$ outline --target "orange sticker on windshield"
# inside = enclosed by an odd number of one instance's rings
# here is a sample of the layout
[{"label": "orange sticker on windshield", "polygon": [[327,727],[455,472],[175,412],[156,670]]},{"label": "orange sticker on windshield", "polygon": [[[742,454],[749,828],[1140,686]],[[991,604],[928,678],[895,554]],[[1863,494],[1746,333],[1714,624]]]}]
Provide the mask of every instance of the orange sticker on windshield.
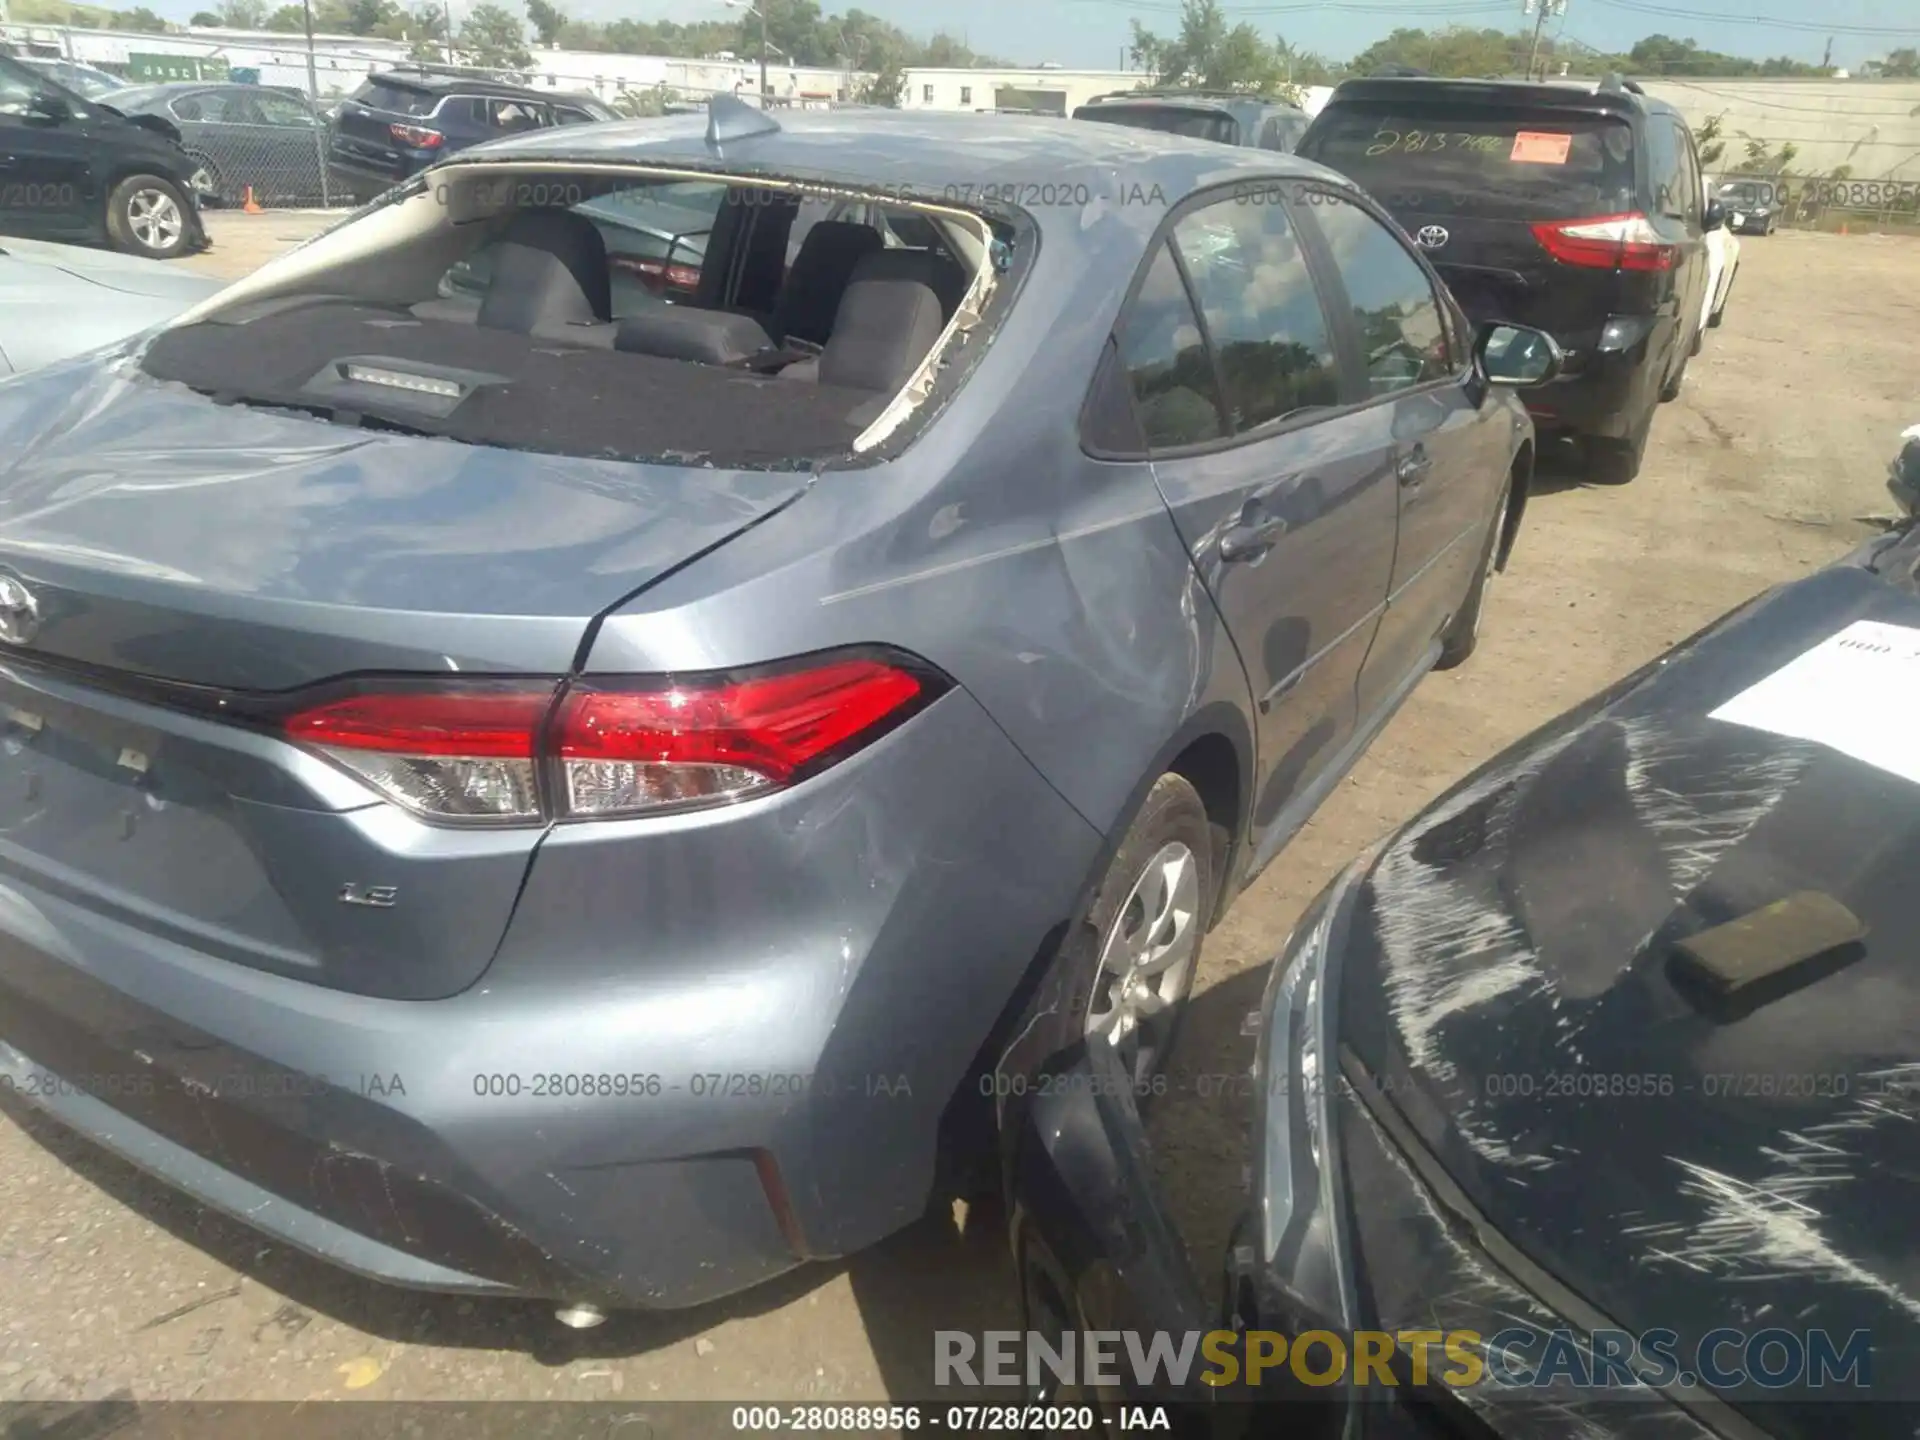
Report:
[{"label": "orange sticker on windshield", "polygon": [[1510,156],[1512,162],[1562,165],[1568,162],[1572,136],[1566,133],[1532,132],[1516,132]]}]

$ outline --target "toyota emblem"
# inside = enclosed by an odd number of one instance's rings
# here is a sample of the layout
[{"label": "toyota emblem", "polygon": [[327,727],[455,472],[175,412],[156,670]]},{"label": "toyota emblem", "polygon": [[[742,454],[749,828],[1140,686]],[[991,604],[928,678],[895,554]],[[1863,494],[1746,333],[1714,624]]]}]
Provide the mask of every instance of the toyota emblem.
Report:
[{"label": "toyota emblem", "polygon": [[1427,225],[1420,228],[1415,237],[1417,242],[1423,249],[1432,250],[1444,247],[1450,238],[1449,231],[1444,227],[1437,225]]},{"label": "toyota emblem", "polygon": [[40,616],[38,603],[33,594],[21,581],[9,575],[0,574],[0,642],[16,645],[23,645],[31,641],[39,628]]}]

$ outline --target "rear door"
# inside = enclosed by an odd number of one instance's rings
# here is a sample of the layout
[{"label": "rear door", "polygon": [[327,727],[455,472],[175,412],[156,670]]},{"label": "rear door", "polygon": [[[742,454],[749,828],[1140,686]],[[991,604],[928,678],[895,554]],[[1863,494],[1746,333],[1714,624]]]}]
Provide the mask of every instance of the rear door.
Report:
[{"label": "rear door", "polygon": [[1431,664],[1437,639],[1464,599],[1477,567],[1506,473],[1511,426],[1483,422],[1478,389],[1469,384],[1468,341],[1450,315],[1446,299],[1391,224],[1352,200],[1327,190],[1313,193],[1304,212],[1326,245],[1338,301],[1351,313],[1358,336],[1367,410],[1354,423],[1367,422],[1382,465],[1392,470],[1398,495],[1397,536],[1387,608],[1357,683],[1357,716],[1362,729],[1392,707]]},{"label": "rear door", "polygon": [[1637,209],[1635,135],[1627,117],[1595,109],[1501,102],[1493,99],[1426,101],[1397,98],[1332,104],[1315,120],[1299,152],[1355,179],[1414,238],[1472,320],[1506,319],[1548,330],[1570,352],[1573,370],[1596,345],[1608,316],[1633,309],[1618,270],[1560,265],[1540,243],[1533,225],[1624,214]]},{"label": "rear door", "polygon": [[1662,185],[1655,224],[1662,230],[1662,239],[1675,246],[1676,259],[1671,274],[1676,342],[1681,356],[1686,356],[1702,322],[1709,281],[1710,262],[1704,226],[1704,185],[1692,136],[1676,117],[1656,114],[1647,118],[1649,137],[1660,136],[1662,161],[1656,166]]},{"label": "rear door", "polygon": [[1253,809],[1257,858],[1265,857],[1311,812],[1317,782],[1335,773],[1355,726],[1355,684],[1383,608],[1392,566],[1397,501],[1392,473],[1377,453],[1372,419],[1341,411],[1349,395],[1341,341],[1286,207],[1248,204],[1239,196],[1187,208],[1153,258],[1121,326],[1120,348],[1149,445],[1156,480],[1245,665],[1258,711],[1258,780]]}]

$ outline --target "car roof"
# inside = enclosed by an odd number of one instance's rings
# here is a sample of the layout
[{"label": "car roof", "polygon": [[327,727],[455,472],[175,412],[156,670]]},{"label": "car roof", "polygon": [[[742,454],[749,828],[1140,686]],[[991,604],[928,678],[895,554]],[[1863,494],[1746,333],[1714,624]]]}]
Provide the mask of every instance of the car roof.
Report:
[{"label": "car roof", "polygon": [[669,116],[527,132],[462,151],[443,165],[514,159],[664,165],[825,182],[965,206],[1002,200],[1048,223],[1079,226],[1082,201],[1108,198],[1118,207],[1172,206],[1194,190],[1250,176],[1315,179],[1350,187],[1351,181],[1313,162],[1275,151],[1229,146],[1154,131],[1078,122],[1059,117],[877,108],[782,111],[777,116],[778,129],[708,145],[706,116]]},{"label": "car roof", "polygon": [[1142,89],[1133,91],[1110,92],[1092,97],[1079,108],[1175,106],[1179,108],[1225,110],[1248,108],[1278,109],[1304,116],[1304,110],[1281,97],[1252,93],[1170,89]]},{"label": "car roof", "polygon": [[546,99],[548,94],[532,88],[483,78],[427,72],[390,70],[369,73],[367,83],[400,87],[427,93],[443,94],[458,93],[532,99]]},{"label": "car roof", "polygon": [[1374,100],[1403,102],[1413,97],[1428,102],[1523,104],[1529,101],[1564,108],[1586,109],[1617,114],[1677,114],[1671,105],[1643,94],[1633,82],[1611,75],[1600,81],[1497,79],[1467,79],[1447,77],[1382,75],[1350,79],[1340,83],[1327,101],[1327,105]]}]

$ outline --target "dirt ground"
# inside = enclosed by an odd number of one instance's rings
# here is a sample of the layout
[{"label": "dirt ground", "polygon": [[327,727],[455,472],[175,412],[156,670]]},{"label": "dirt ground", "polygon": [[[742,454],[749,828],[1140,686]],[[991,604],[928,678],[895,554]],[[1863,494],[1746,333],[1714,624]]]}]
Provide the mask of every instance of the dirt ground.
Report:
[{"label": "dirt ground", "polygon": [[[1807,573],[1868,536],[1890,507],[1882,483],[1899,429],[1920,419],[1914,340],[1920,332],[1920,239],[1783,233],[1746,241],[1724,328],[1711,333],[1680,400],[1661,412],[1643,476],[1627,488],[1589,488],[1568,468],[1541,477],[1511,566],[1492,593],[1481,650],[1463,669],[1427,679],[1344,785],[1207,942],[1202,982],[1174,1065],[1200,1074],[1241,1071],[1250,1059],[1241,1019],[1257,1002],[1264,969],[1303,904],[1347,858],[1509,742],[1763,588]],[[852,1262],[808,1270],[746,1297],[685,1314],[621,1317],[582,1335],[560,1330],[543,1307],[407,1295],[338,1274],[183,1201],[111,1158],[10,1105],[0,1123],[0,1356],[0,1400],[147,1399],[870,1399],[930,1396],[931,1330],[1013,1324],[1006,1246],[997,1218],[982,1213],[963,1229],[929,1223]],[[1152,1128],[1176,1211],[1208,1286],[1243,1189],[1245,1102],[1195,1101],[1162,1106]],[[217,249],[191,263],[233,275],[321,223],[315,216],[215,216]]]}]

